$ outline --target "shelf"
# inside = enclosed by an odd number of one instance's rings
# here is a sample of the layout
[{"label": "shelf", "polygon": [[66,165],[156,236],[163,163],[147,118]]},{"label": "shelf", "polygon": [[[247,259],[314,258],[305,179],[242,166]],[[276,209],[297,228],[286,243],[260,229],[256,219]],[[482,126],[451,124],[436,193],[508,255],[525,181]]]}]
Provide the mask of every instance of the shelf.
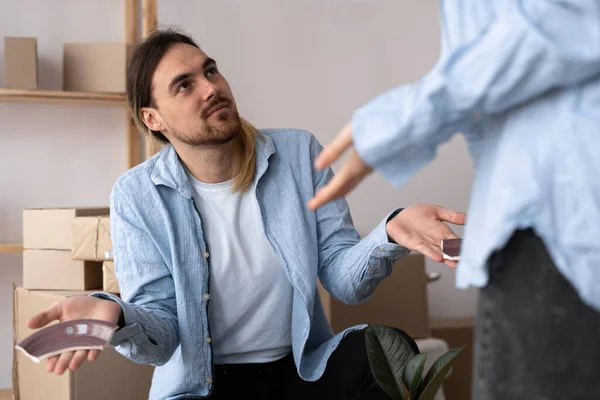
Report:
[{"label": "shelf", "polygon": [[23,245],[19,243],[14,243],[6,244],[0,243],[0,253],[16,253],[23,252]]},{"label": "shelf", "polygon": [[127,103],[125,93],[80,92],[66,91],[30,90],[8,89],[0,89],[0,102],[25,103],[57,104],[76,105],[94,105],[117,106],[125,106]]}]

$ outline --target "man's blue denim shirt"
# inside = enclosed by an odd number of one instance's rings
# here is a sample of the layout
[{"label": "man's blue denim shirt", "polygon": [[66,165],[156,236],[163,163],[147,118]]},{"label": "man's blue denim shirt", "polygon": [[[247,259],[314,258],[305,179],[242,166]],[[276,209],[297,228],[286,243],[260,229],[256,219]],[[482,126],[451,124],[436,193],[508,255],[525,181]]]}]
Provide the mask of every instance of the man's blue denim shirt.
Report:
[{"label": "man's blue denim shirt", "polygon": [[[116,274],[122,297],[102,292],[93,295],[117,301],[123,307],[126,326],[116,332],[111,343],[117,351],[133,361],[157,366],[150,393],[151,400],[180,399],[210,395],[214,382],[212,349],[207,309],[210,305],[210,249],[203,232],[202,220],[195,206],[188,176],[173,146],[167,145],[161,152],[123,175],[115,184],[111,197],[111,226]],[[264,140],[258,138],[256,171],[253,187],[260,205],[265,233],[293,287],[292,326],[293,355],[300,375],[307,380],[316,380],[323,374],[329,356],[347,331],[334,335],[327,320],[316,289],[317,277],[328,292],[345,303],[358,303],[368,299],[379,282],[390,274],[394,260],[408,254],[407,249],[389,242],[385,227],[389,214],[367,237],[361,239],[354,227],[346,200],[338,199],[313,212],[306,207],[307,202],[332,176],[331,170],[317,171],[312,164],[322,148],[310,132],[296,130],[262,130]]]}]

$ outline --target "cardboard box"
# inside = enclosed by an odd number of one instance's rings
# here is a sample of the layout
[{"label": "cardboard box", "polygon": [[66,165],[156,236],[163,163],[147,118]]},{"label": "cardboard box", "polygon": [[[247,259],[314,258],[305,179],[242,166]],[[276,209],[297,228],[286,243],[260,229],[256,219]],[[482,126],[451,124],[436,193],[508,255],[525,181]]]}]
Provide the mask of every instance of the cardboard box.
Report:
[{"label": "cardboard box", "polygon": [[118,92],[126,92],[126,71],[130,58],[132,47],[125,43],[65,43],[64,48],[64,90],[69,91]]},{"label": "cardboard box", "polygon": [[112,244],[110,232],[110,216],[98,216],[96,217],[76,217],[72,219],[71,229],[72,243],[72,258],[78,260],[102,261],[112,259]]},{"label": "cardboard box", "polygon": [[452,374],[444,381],[444,391],[446,396],[446,400],[471,400],[472,396],[473,365],[474,349],[474,331],[475,323],[474,318],[466,318],[462,319],[438,320],[431,321],[432,337],[440,338],[447,342],[450,348],[466,346],[454,362]]},{"label": "cardboard box", "polygon": [[90,261],[73,260],[70,251],[62,250],[25,250],[23,254],[23,287],[29,289],[66,290],[89,290],[102,288],[102,263]]},{"label": "cardboard box", "polygon": [[13,89],[38,89],[37,43],[36,38],[14,37],[4,37],[4,80],[6,88]]},{"label": "cardboard box", "polygon": [[116,278],[114,267],[114,261],[105,261],[102,268],[103,274],[103,291],[116,294],[120,294],[120,291],[117,279]]},{"label": "cardboard box", "polygon": [[380,283],[374,293],[368,301],[360,305],[347,305],[338,300],[333,298],[319,285],[320,296],[334,332],[339,332],[346,328],[356,325],[370,323],[392,326],[402,329],[414,338],[430,337],[428,317],[427,279],[425,271],[425,260],[422,255],[415,253],[411,254],[396,261],[391,275]]},{"label": "cardboard box", "polygon": [[71,231],[72,231],[71,224],[73,218],[81,216],[98,216],[110,214],[109,208],[97,208],[84,207],[80,208],[59,208],[37,209],[25,209],[23,212],[23,244],[25,249],[71,250],[73,241]]},{"label": "cardboard box", "polygon": [[[17,350],[13,365],[13,386],[17,400],[103,400],[107,399],[116,400],[147,400],[149,392],[154,368],[151,366],[134,363],[118,353],[113,349],[107,346],[101,353],[96,361],[92,363],[85,361],[80,368],[73,372],[67,370],[62,376],[46,372],[44,362],[37,364]],[[17,287],[14,292],[14,340],[16,344],[34,332],[26,327],[26,321],[32,316],[69,296],[89,294],[85,292],[33,291]]]}]

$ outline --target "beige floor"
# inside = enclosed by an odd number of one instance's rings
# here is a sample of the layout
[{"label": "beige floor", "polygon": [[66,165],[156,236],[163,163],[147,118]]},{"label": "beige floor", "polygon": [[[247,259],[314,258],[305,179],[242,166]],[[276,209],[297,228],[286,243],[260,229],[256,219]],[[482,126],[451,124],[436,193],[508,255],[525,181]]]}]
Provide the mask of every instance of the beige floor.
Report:
[{"label": "beige floor", "polygon": [[12,390],[10,389],[0,389],[0,400],[12,400]]}]

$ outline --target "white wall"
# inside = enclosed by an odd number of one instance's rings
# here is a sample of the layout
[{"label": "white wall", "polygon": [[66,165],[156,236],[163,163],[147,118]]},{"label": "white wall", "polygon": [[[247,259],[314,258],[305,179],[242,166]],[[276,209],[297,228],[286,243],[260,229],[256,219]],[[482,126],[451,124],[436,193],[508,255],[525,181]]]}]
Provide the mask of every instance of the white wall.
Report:
[{"label": "white wall", "polygon": [[[217,59],[223,72],[230,82],[244,116],[260,127],[295,127],[310,130],[325,144],[331,140],[356,107],[391,86],[418,79],[436,60],[439,48],[439,32],[436,1],[432,0],[310,0],[296,1],[268,0],[170,1],[160,0],[159,5],[159,23],[177,25],[189,32],[210,55]],[[6,104],[0,103],[0,242],[19,241],[21,237],[21,209],[28,207],[106,205],[113,182],[127,168],[124,111],[118,108]],[[34,36],[38,38],[40,85],[42,89],[61,89],[62,43],[72,41],[120,41],[123,37],[122,1],[34,0],[0,0],[0,36]],[[378,176],[371,176],[349,199],[357,228],[364,234],[374,227],[389,209],[418,202],[432,202],[460,210],[466,210],[472,173],[464,142],[457,138],[441,148],[438,159],[402,189],[394,189]],[[10,386],[12,348],[10,287],[21,280],[21,255],[0,255],[0,322],[0,359],[0,387]],[[433,317],[474,315],[475,292],[454,290],[454,272],[430,262],[428,269],[443,272],[443,279],[430,288],[430,311]],[[462,175],[453,181],[448,178],[458,172]],[[3,67],[0,62],[0,88]]]}]

